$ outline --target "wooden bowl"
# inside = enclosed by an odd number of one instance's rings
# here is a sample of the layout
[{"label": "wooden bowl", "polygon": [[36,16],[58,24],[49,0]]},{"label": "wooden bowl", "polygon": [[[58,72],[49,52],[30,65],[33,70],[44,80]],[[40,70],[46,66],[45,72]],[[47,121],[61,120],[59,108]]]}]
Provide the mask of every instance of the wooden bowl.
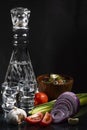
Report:
[{"label": "wooden bowl", "polygon": [[53,82],[48,82],[45,80],[49,79],[50,75],[51,74],[42,74],[44,75],[40,75],[37,77],[38,89],[40,92],[44,92],[48,95],[49,101],[52,100],[56,99],[60,94],[66,91],[71,91],[72,89],[73,83],[74,81],[72,77],[65,75],[58,75],[64,78],[65,79],[65,83],[59,84],[56,82],[51,81]]}]

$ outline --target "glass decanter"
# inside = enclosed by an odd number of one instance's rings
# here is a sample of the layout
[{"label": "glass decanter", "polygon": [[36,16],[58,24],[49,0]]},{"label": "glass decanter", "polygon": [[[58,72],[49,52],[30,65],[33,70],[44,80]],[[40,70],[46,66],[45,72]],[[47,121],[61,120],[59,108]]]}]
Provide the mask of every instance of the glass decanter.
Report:
[{"label": "glass decanter", "polygon": [[3,90],[2,99],[3,102],[2,107],[5,113],[6,112],[7,112],[15,106],[19,107],[27,111],[31,110],[33,108],[34,104],[34,95],[37,89],[37,84],[35,75],[30,58],[29,51],[28,52],[29,34],[29,30],[28,26],[30,14],[30,11],[26,8],[18,7],[11,10],[11,15],[13,26],[13,49],[11,57],[6,74],[5,79],[5,80],[2,86]]}]

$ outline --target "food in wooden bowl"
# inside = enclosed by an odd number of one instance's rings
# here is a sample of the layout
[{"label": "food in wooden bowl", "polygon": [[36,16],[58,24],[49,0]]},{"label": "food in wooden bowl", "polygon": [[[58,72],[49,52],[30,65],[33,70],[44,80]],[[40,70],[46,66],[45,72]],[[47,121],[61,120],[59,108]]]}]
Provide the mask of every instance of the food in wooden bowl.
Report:
[{"label": "food in wooden bowl", "polygon": [[38,89],[40,92],[44,92],[48,95],[49,101],[52,100],[56,99],[60,94],[66,91],[71,91],[72,89],[73,83],[74,81],[72,77],[66,75],[56,74],[42,74],[44,75],[40,75],[37,77]]}]

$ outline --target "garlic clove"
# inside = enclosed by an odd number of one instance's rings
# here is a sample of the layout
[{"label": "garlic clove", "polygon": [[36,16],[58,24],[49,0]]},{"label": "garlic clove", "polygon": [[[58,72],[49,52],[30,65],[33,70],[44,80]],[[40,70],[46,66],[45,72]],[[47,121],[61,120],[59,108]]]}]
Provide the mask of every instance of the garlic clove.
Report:
[{"label": "garlic clove", "polygon": [[21,124],[23,122],[21,121],[25,121],[23,120],[27,117],[27,113],[22,109],[16,107],[10,111],[7,116],[7,119],[6,119],[8,123],[15,124]]}]

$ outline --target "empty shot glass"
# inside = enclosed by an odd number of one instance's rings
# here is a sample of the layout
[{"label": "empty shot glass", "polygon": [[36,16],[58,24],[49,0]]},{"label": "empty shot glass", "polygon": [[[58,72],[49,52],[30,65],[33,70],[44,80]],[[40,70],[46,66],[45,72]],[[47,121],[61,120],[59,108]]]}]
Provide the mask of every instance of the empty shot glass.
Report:
[{"label": "empty shot glass", "polygon": [[34,98],[37,86],[37,84],[31,83],[27,81],[28,82],[24,81],[24,83],[22,82],[23,83],[19,83],[19,107],[24,110],[28,113],[30,109],[31,110],[34,106]]}]

